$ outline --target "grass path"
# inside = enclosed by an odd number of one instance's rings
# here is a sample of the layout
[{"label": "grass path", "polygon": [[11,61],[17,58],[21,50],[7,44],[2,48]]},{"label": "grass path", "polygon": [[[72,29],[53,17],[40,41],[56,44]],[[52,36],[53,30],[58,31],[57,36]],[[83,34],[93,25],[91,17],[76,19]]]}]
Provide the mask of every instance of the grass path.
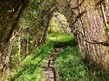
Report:
[{"label": "grass path", "polygon": [[55,63],[54,64],[54,59],[58,54],[61,50],[61,48],[54,48],[54,50],[50,55],[48,58],[46,64],[45,62],[46,66],[44,71],[44,75],[45,81],[57,81],[57,74],[56,69],[54,65]]},{"label": "grass path", "polygon": [[59,53],[53,60],[55,64],[56,70],[58,73],[58,78],[57,76],[58,81],[109,81],[109,75],[105,72],[98,68],[90,64],[88,64],[88,65],[84,63],[80,53],[79,50],[78,45],[76,43],[75,38],[69,35],[63,33],[57,34],[59,33],[50,33],[52,34],[48,34],[46,43],[38,47],[34,53],[28,56],[23,60],[21,64],[18,68],[17,70],[13,70],[13,72],[12,77],[7,81],[45,81],[44,79],[43,72],[45,69],[45,63],[50,55],[54,50],[55,47],[62,48],[62,49]]}]

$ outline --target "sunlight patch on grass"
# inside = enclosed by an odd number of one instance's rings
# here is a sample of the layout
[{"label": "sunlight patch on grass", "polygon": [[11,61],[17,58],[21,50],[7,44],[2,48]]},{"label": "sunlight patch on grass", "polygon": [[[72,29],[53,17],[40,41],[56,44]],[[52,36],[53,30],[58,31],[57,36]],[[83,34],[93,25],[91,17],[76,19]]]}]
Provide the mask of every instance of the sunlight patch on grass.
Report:
[{"label": "sunlight patch on grass", "polygon": [[47,39],[51,40],[50,39],[57,42],[66,42],[71,40],[75,40],[75,37],[65,33],[48,33],[47,38]]}]

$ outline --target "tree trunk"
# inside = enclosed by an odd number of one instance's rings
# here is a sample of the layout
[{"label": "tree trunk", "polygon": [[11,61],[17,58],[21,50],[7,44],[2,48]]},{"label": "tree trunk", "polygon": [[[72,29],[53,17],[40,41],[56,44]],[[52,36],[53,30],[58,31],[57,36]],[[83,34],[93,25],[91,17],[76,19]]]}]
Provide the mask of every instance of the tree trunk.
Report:
[{"label": "tree trunk", "polygon": [[[83,57],[89,60],[91,60],[103,67],[105,70],[109,71],[109,46],[107,41],[109,40],[108,33],[106,30],[107,30],[106,19],[105,7],[103,3],[103,1],[107,1],[105,0],[74,0],[69,0],[69,2],[66,0],[61,0],[59,1],[57,0],[57,3],[59,12],[63,13],[67,18],[70,24],[72,34],[73,32],[77,37],[80,49],[82,53]],[[107,7],[106,8],[107,10]]]},{"label": "tree trunk", "polygon": [[[0,80],[2,80],[1,78],[4,78],[4,76],[9,75],[9,71],[10,61],[11,53],[14,42],[19,30],[19,28],[16,28],[17,26],[22,13],[25,7],[28,2],[28,0],[22,0],[24,1],[20,0],[17,0],[13,1],[13,4],[11,0],[7,1],[3,2],[5,1],[0,1],[0,12],[1,10],[0,16]],[[10,8],[11,5],[11,10]]]},{"label": "tree trunk", "polygon": [[[75,19],[73,25],[76,28],[74,29],[80,32],[77,36],[79,44],[79,46],[81,50],[82,51],[84,51],[82,52],[86,54],[84,55],[86,59],[88,59],[92,60],[98,64],[99,64],[104,67],[107,71],[109,71],[109,67],[108,63],[109,59],[108,60],[109,55],[108,52],[109,54],[108,46],[96,43],[99,42],[103,42],[107,40],[108,40],[106,29],[107,29],[106,26],[106,22],[104,16],[105,18],[105,14],[102,13],[104,12],[102,3],[98,4],[98,5],[96,4],[100,2],[99,1],[97,2],[98,1],[92,0],[93,1],[88,0],[86,1],[85,1],[77,8],[72,11],[76,14],[73,16],[77,16],[78,18],[75,23]],[[72,7],[74,1],[72,1],[71,4]],[[77,2],[77,4],[75,5],[77,5],[81,4]],[[98,41],[95,43],[93,42]],[[76,31],[75,33],[77,33]]]}]

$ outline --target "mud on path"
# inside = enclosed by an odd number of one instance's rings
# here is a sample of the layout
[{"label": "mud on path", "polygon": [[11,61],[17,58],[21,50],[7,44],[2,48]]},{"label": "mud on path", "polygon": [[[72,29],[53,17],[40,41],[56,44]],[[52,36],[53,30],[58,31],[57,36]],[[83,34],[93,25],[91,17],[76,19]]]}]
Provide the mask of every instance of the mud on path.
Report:
[{"label": "mud on path", "polygon": [[57,73],[55,68],[53,59],[54,59],[61,50],[61,48],[56,47],[52,53],[50,55],[47,60],[46,65],[45,63],[44,73],[43,71],[45,81],[57,81],[56,77],[57,79]]}]

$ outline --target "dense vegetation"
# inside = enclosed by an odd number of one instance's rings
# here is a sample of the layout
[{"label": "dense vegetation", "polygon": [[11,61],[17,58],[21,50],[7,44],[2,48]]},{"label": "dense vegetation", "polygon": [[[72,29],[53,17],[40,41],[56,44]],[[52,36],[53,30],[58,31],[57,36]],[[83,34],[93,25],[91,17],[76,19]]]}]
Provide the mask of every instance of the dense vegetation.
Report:
[{"label": "dense vegetation", "polygon": [[[62,49],[55,59],[54,58],[55,64],[55,66],[58,72],[59,73],[57,79],[58,77],[59,81],[77,81],[75,80],[84,81],[108,81],[109,79],[108,74],[101,70],[101,69],[94,66],[90,66],[85,63],[84,62],[81,55],[79,50],[78,45],[75,44],[75,37],[73,37],[70,35],[63,33],[50,33],[47,35],[47,39],[45,43],[40,46],[36,48],[36,50],[33,54],[28,56],[23,60],[21,65],[16,69],[18,70],[13,70],[13,77],[11,77],[9,81],[11,80],[11,81],[15,80],[13,81],[44,81],[43,73],[46,60],[51,52],[53,52],[54,48],[56,45],[56,44],[60,42],[63,43],[62,48]],[[66,43],[69,42],[70,40],[70,43]]]},{"label": "dense vegetation", "polygon": [[63,47],[63,49],[62,50],[56,58],[55,60],[55,64],[59,74],[57,75],[59,75],[58,79],[60,80],[58,81],[107,81],[109,80],[108,73],[104,72],[106,71],[101,71],[103,70],[99,67],[100,68],[96,67],[93,63],[87,62],[89,63],[84,62],[84,60],[83,60],[79,50],[78,45],[74,46],[73,47],[68,45],[67,47]]},{"label": "dense vegetation", "polygon": [[13,77],[11,77],[11,80],[14,81],[12,80],[17,81],[28,81],[26,80],[31,81],[44,81],[42,76],[43,74],[42,73],[44,69],[44,63],[48,56],[53,50],[54,44],[54,42],[50,40],[47,40],[46,43],[41,45],[42,46],[37,47],[34,53],[28,56],[23,60],[21,65],[19,65],[21,66],[17,68],[17,71],[16,69],[12,71],[14,71]]},{"label": "dense vegetation", "polygon": [[51,74],[55,77],[55,67],[58,74],[58,79],[64,81],[80,80],[80,81],[84,80],[89,81],[90,78],[93,81],[100,81],[98,80],[108,81],[109,65],[109,0],[4,0],[0,0],[0,81],[3,81],[7,79],[12,81],[16,80],[17,81],[33,80],[43,81],[45,78],[40,74],[43,74],[43,70],[45,67],[46,60],[48,63],[48,67],[47,71],[51,69],[54,71],[54,75],[52,71]]}]

